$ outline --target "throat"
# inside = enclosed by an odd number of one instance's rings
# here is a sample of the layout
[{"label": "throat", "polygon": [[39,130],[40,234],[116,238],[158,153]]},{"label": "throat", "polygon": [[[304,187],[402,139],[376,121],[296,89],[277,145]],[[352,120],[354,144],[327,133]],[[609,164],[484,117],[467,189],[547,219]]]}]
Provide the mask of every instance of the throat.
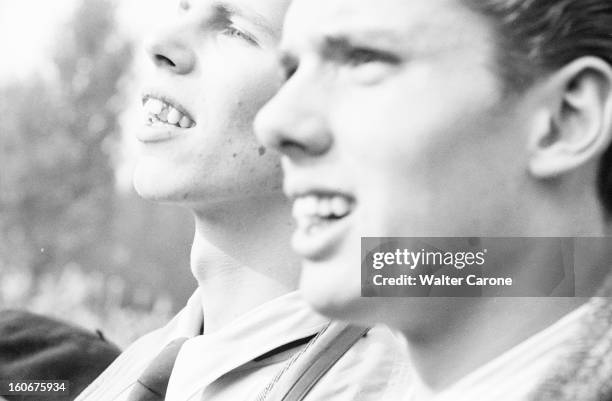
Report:
[{"label": "throat", "polygon": [[196,239],[192,248],[191,261],[191,268],[201,290],[201,302],[204,319],[204,326],[203,333],[209,333],[219,330],[229,323],[269,300],[285,294],[291,290],[272,278],[255,270],[247,265],[242,264],[210,243],[201,239]]}]

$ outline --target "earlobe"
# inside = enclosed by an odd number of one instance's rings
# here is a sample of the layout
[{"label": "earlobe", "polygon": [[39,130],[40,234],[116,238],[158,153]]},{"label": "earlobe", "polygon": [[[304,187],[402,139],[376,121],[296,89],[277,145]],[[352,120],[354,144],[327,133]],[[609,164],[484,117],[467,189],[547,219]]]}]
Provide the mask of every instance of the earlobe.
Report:
[{"label": "earlobe", "polygon": [[530,150],[529,171],[536,178],[553,178],[570,172],[600,156],[608,147],[612,138],[612,68],[603,60],[593,57],[583,57],[572,62],[550,76],[544,88],[548,92],[547,103],[536,117],[532,132],[530,134]]}]

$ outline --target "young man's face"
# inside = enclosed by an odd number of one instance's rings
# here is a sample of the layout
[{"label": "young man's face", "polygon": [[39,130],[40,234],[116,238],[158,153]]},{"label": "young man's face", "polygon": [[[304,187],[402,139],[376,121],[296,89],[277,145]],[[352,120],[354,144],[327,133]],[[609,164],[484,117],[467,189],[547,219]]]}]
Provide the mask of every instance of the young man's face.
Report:
[{"label": "young man's face", "polygon": [[256,125],[260,139],[282,151],[286,193],[294,199],[294,213],[299,227],[293,238],[294,249],[305,259],[301,286],[308,299],[320,310],[330,315],[355,318],[363,308],[354,308],[360,295],[360,236],[477,236],[519,235],[528,212],[520,207],[524,186],[529,184],[526,174],[526,144],[524,111],[529,109],[527,102],[504,96],[503,84],[496,73],[493,32],[486,20],[455,0],[295,0],[288,13],[282,46],[288,82],[259,115]]},{"label": "young man's face", "polygon": [[258,144],[252,132],[252,125],[255,114],[279,87],[281,80],[276,68],[276,48],[280,39],[282,22],[289,0],[194,0],[182,2],[180,12],[173,17],[169,27],[149,38],[148,54],[152,61],[146,74],[143,96],[144,111],[147,122],[137,135],[141,148],[134,179],[137,191],[146,198],[193,204],[224,202],[280,194],[281,180],[279,159]]}]

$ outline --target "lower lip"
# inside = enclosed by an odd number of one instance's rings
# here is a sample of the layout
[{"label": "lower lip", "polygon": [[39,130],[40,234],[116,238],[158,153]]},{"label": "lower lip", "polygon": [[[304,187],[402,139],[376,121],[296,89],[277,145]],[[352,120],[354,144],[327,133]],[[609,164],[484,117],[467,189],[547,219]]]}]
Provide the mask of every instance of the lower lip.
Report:
[{"label": "lower lip", "polygon": [[145,125],[137,134],[136,137],[140,142],[145,143],[157,143],[169,141],[178,137],[186,133],[189,129],[180,128],[173,126],[169,125],[163,126],[149,126]]},{"label": "lower lip", "polygon": [[353,210],[350,214],[341,219],[328,221],[309,228],[298,228],[294,233],[292,239],[292,245],[295,251],[302,257],[311,261],[321,261],[331,258],[338,251],[349,231],[350,227],[350,221],[355,211]]}]

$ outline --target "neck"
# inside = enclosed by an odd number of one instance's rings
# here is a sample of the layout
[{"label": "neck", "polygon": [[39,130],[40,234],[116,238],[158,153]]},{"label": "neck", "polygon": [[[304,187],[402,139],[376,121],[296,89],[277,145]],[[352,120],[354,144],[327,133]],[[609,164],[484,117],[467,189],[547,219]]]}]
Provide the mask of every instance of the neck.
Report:
[{"label": "neck", "polygon": [[[409,344],[411,357],[425,388],[434,393],[444,390],[455,382],[551,325],[583,304],[597,289],[592,280],[584,280],[593,277],[594,271],[573,264],[572,269],[574,276],[558,286],[576,291],[580,287],[580,293],[554,293],[564,298],[547,296],[548,292],[539,297],[534,296],[540,292],[529,291],[532,297],[506,297],[452,298],[422,299],[423,315],[415,318],[403,332]],[[527,290],[526,286],[536,283],[534,288],[545,287],[557,277],[560,266],[564,266],[564,259],[560,258],[559,241],[540,241],[534,242],[519,241],[512,249],[508,248],[499,258],[503,261],[504,271],[513,272],[518,286],[516,290]],[[602,262],[595,252],[581,259],[584,266],[596,266]],[[569,256],[576,262],[577,252]]]},{"label": "neck", "polygon": [[440,316],[436,316],[436,324],[423,331],[404,330],[403,333],[407,340],[411,359],[425,394],[435,394],[448,388],[456,382],[551,325],[586,301],[586,298],[571,298],[492,298],[476,301],[469,299],[452,299],[454,309],[446,311]]},{"label": "neck", "polygon": [[191,268],[201,290],[205,333],[216,331],[239,316],[266,302],[296,289],[298,277],[298,262],[291,252],[288,239],[292,230],[287,203],[281,199],[267,198],[223,203],[199,209],[195,212],[196,222],[196,231],[191,254]]},{"label": "neck", "polygon": [[[420,314],[408,322],[398,322],[394,325],[401,330],[407,340],[413,365],[424,386],[425,392],[438,393],[554,323],[583,304],[596,293],[612,265],[612,250],[609,245],[609,237],[612,233],[611,225],[605,224],[595,201],[581,199],[573,204],[548,205],[539,211],[541,216],[531,219],[532,224],[526,232],[538,233],[542,237],[575,237],[586,236],[599,238],[575,238],[572,251],[575,295],[562,298],[547,297],[529,298],[434,298],[417,300]],[[504,265],[507,271],[521,271],[523,267],[534,266],[542,267],[541,272],[554,272],[559,266],[559,248],[551,243],[550,247],[518,248],[504,256]],[[549,283],[551,278],[532,277],[532,283],[542,282]]]}]

